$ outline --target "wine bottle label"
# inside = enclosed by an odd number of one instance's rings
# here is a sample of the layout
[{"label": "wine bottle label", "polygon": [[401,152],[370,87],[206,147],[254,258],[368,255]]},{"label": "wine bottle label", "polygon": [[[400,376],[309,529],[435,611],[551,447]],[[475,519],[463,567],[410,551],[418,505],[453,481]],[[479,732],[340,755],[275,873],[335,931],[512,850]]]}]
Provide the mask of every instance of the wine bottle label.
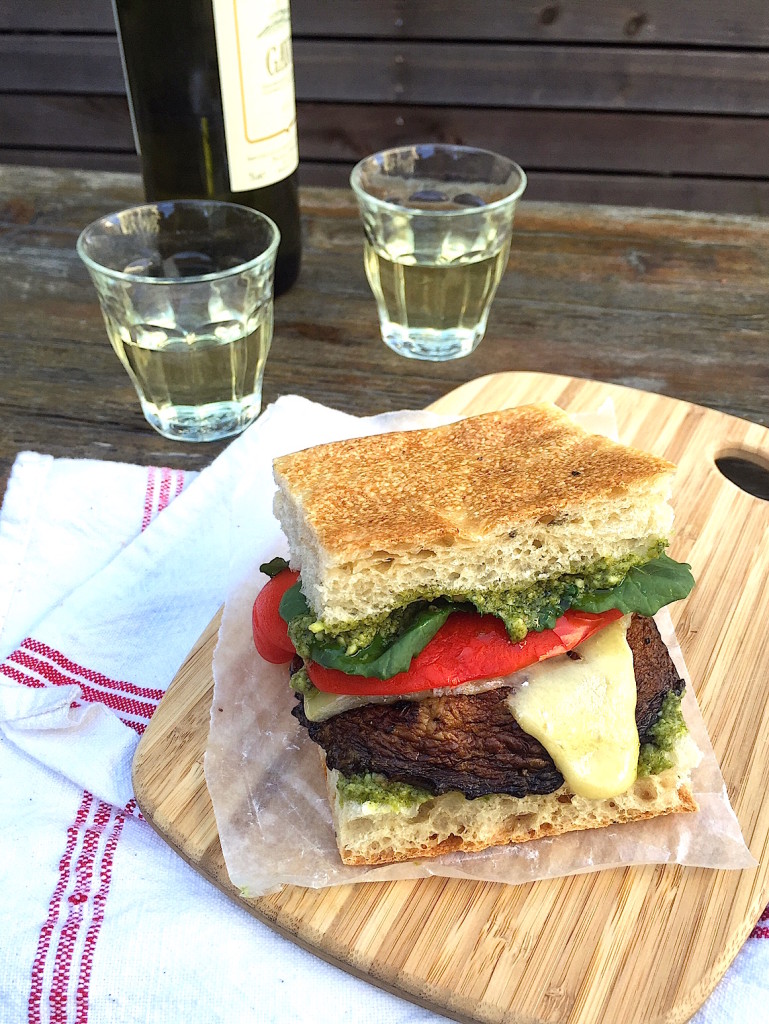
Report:
[{"label": "wine bottle label", "polygon": [[298,151],[289,0],[212,0],[213,7],[231,191],[236,192],[265,187],[285,178],[298,166]]}]

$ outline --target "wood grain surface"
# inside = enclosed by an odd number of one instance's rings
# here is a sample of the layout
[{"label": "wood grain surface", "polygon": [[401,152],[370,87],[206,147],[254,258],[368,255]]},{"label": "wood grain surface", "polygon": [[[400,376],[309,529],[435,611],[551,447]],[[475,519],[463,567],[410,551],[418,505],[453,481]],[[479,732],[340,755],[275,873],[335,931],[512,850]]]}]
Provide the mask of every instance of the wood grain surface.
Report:
[{"label": "wood grain surface", "polygon": [[[760,213],[769,205],[769,178],[762,160],[769,38],[769,12],[761,0],[675,4],[652,0],[633,6],[621,0],[552,2],[548,0],[485,0],[479,5],[460,0],[337,0],[332,4],[295,0],[291,8],[302,183],[345,186],[353,162],[373,150],[416,141],[449,141],[493,147],[518,160],[529,173],[529,195],[538,199],[637,204],[641,206]],[[112,9],[104,0],[35,0],[6,0],[0,7],[0,157],[4,162],[118,170],[138,170]],[[752,147],[744,143],[749,131],[757,133]]]},{"label": "wood grain surface", "polygon": [[[484,0],[484,18],[478,17],[478,9],[463,0],[422,0],[417,4],[408,4],[401,0],[385,0],[362,4],[360,0],[337,0],[332,4],[319,5],[315,0],[295,0],[291,5],[293,35],[316,37],[365,35],[374,38],[453,38],[528,41],[548,39],[563,42],[633,42],[638,45],[723,45],[756,47],[769,45],[769,10],[756,0],[732,0],[727,9],[720,0],[702,0],[685,8],[662,0],[645,0],[642,16],[634,15],[626,0],[603,0],[599,6],[591,0],[573,0],[562,6],[535,0]],[[114,19],[110,5],[98,0],[68,0],[66,6],[59,0],[37,0],[32,4],[17,0],[0,5],[0,30],[29,33],[59,31],[114,34]]]},{"label": "wood grain surface", "polygon": [[[670,112],[686,116],[693,114],[767,114],[769,99],[763,86],[769,64],[769,53],[755,49],[735,50],[652,47],[641,51],[627,45],[553,46],[543,42],[485,41],[483,46],[458,40],[327,38],[302,38],[294,34],[293,49],[298,102],[433,104],[440,107],[469,106]],[[0,33],[0,93],[126,96],[117,35],[53,34]]]},{"label": "wood grain surface", "polygon": [[134,762],[134,790],[145,817],[186,860],[255,916],[324,958],[376,984],[458,1020],[526,1024],[642,1024],[684,1022],[703,1002],[736,954],[769,899],[769,739],[769,655],[762,626],[769,615],[769,503],[740,490],[721,475],[714,460],[738,455],[769,471],[769,432],[761,426],[668,398],[591,381],[533,373],[504,373],[468,382],[432,405],[439,411],[463,414],[545,399],[574,412],[595,409],[607,396],[614,400],[621,439],[670,458],[680,466],[674,496],[678,526],[672,554],[691,561],[698,584],[690,598],[671,608],[696,693],[744,835],[760,865],[756,870],[722,871],[660,866],[606,871],[514,887],[438,878],[313,890],[291,887],[259,900],[242,899],[227,877],[202,767],[212,694],[211,660],[219,622],[211,623],[167,692],[139,745]]},{"label": "wood grain surface", "polygon": [[[297,285],[276,302],[274,339],[265,374],[264,403],[290,392],[362,415],[394,409],[423,407],[463,382],[501,370],[522,370],[569,374],[658,392],[769,425],[769,222],[763,219],[523,201],[517,214],[510,262],[495,298],[484,343],[468,358],[435,365],[401,358],[380,343],[374,303],[363,268],[363,235],[350,189],[311,189],[302,191],[304,246],[302,271]],[[133,387],[108,342],[95,291],[74,249],[79,231],[94,218],[141,200],[141,182],[136,175],[0,166],[0,493],[16,453],[28,448],[58,456],[116,460],[194,470],[207,465],[225,445],[188,446],[161,438],[145,424]]]}]

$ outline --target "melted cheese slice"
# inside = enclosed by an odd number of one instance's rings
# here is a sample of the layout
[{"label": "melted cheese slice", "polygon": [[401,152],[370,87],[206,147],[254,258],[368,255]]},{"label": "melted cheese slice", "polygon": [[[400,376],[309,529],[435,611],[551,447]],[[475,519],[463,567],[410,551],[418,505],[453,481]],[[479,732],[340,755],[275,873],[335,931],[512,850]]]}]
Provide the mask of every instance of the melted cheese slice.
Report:
[{"label": "melted cheese slice", "polygon": [[635,782],[640,742],[634,717],[637,696],[632,653],[626,639],[630,616],[626,616],[601,630],[578,647],[579,660],[563,655],[534,665],[518,674],[519,684],[507,701],[511,712],[523,730],[538,739],[548,752],[573,793],[591,799],[609,798],[625,792]]}]

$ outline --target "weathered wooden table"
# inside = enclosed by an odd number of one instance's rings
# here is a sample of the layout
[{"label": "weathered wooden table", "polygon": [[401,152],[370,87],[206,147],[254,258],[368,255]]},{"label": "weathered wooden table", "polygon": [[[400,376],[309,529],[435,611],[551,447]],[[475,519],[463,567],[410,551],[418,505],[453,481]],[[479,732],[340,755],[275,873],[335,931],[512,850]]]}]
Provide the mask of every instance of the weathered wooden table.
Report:
[{"label": "weathered wooden table", "polygon": [[[375,310],[362,265],[362,234],[349,190],[309,189],[304,192],[304,264],[298,284],[277,302],[274,342],[265,374],[265,403],[288,391],[358,414],[426,405],[463,381],[500,370],[525,369],[592,377],[682,398],[769,425],[769,223],[764,219],[574,205],[521,203],[510,262],[493,307],[486,339],[471,357],[443,364],[412,361],[395,355],[379,341]],[[144,422],[133,388],[109,345],[91,282],[74,249],[78,231],[92,219],[142,199],[140,179],[131,175],[0,166],[0,495],[16,453],[26,448],[66,456],[201,468],[221,450],[222,444],[195,446],[163,440]]]}]

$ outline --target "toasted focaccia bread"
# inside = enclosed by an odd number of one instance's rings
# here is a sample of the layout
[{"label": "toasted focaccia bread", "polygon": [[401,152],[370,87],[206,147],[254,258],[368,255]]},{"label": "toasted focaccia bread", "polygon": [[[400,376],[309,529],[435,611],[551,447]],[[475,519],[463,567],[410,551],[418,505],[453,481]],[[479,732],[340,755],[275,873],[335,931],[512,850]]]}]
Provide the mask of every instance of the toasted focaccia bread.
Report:
[{"label": "toasted focaccia bread", "polygon": [[303,591],[316,616],[331,629],[368,621],[421,597],[451,596],[526,587],[530,582],[582,571],[607,559],[646,558],[654,546],[668,541],[674,515],[668,500],[674,467],[663,459],[585,431],[554,404],[537,404],[471,417],[442,427],[366,437],[324,445],[275,459],[274,470],[278,489],[273,507],[289,542],[293,563],[301,570]]},{"label": "toasted focaccia bread", "polygon": [[604,827],[675,813],[697,811],[697,803],[691,789],[690,772],[702,757],[688,734],[678,742],[670,768],[659,774],[638,778],[629,791],[609,799],[596,800],[575,795],[565,786],[550,794],[518,797],[497,793],[472,801],[459,792],[449,792],[419,805],[412,813],[377,806],[341,801],[337,785],[339,772],[327,770],[327,787],[338,847],[344,863],[352,865],[378,865],[454,852],[478,852],[487,848],[521,843],[571,832]]}]

